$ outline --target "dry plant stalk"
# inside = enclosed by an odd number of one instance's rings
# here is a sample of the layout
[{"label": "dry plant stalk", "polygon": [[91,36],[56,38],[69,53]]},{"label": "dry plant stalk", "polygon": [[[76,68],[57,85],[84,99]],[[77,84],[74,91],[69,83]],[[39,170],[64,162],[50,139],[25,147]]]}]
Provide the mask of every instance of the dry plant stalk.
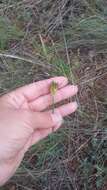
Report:
[{"label": "dry plant stalk", "polygon": [[52,98],[52,113],[54,113],[55,108],[55,104],[54,106],[55,102],[55,98],[54,100],[57,90],[58,90],[58,84],[55,82],[53,80],[50,86],[50,91]]}]

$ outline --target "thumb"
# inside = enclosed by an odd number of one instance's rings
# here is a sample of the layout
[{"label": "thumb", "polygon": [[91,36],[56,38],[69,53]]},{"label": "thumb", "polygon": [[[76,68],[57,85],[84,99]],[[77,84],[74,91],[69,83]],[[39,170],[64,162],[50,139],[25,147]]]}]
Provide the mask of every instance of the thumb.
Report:
[{"label": "thumb", "polygon": [[58,112],[56,112],[53,114],[49,112],[33,112],[31,115],[31,120],[32,126],[34,130],[37,129],[41,128],[42,129],[51,128],[55,126],[59,127],[62,123],[63,119],[60,113]]}]

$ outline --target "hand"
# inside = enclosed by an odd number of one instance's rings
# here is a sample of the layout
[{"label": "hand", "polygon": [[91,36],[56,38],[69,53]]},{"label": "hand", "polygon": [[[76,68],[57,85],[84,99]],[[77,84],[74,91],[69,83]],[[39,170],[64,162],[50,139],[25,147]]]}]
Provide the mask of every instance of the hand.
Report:
[{"label": "hand", "polygon": [[4,184],[14,173],[20,164],[23,158],[25,153],[28,149],[31,146],[51,133],[53,128],[55,132],[61,125],[63,117],[74,112],[77,108],[77,102],[67,104],[59,107],[56,109],[54,114],[52,114],[51,110],[47,111],[43,111],[52,103],[52,98],[49,92],[49,88],[52,81],[58,82],[58,90],[55,96],[55,103],[65,99],[76,94],[77,92],[77,86],[66,85],[69,83],[65,77],[56,77],[50,79],[37,82],[31,84],[17,89],[14,91],[5,95],[0,98],[0,185]]}]

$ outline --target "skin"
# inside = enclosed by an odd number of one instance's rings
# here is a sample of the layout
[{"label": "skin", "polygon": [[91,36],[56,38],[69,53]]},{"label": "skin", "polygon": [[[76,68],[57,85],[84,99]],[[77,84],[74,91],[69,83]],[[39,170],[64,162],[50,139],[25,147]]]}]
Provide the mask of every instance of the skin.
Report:
[{"label": "skin", "polygon": [[11,178],[19,166],[23,158],[26,151],[33,145],[50,134],[54,130],[55,131],[62,125],[63,117],[68,115],[76,111],[78,103],[74,102],[61,106],[54,110],[54,114],[52,114],[52,110],[44,111],[52,103],[50,91],[50,86],[53,80],[58,84],[58,89],[55,95],[55,103],[59,102],[76,94],[78,90],[77,86],[68,85],[68,80],[64,77],[57,77],[37,82],[33,83],[17,89],[16,90],[5,95],[0,98],[0,187]]}]

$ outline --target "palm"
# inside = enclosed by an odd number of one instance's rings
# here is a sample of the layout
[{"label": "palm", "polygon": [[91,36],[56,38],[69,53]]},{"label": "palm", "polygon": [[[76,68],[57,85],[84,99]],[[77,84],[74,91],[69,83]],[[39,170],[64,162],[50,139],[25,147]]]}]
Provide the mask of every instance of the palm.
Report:
[{"label": "palm", "polygon": [[[11,135],[8,137],[12,139],[10,140],[12,144],[16,144],[15,149],[16,147],[15,151],[10,149],[10,155],[12,150],[13,151],[14,151],[16,156],[18,152],[23,149],[24,151],[32,145],[52,132],[52,129],[45,126],[39,128],[38,126],[36,130],[32,130],[33,126],[36,123],[30,118],[36,111],[36,114],[42,112],[43,114],[43,110],[47,108],[52,102],[52,98],[50,94],[50,85],[54,79],[58,84],[59,89],[58,91],[55,98],[55,102],[58,102],[69,97],[73,95],[77,92],[77,88],[73,86],[70,85],[66,86],[67,82],[67,79],[63,77],[55,77],[57,78],[42,81],[25,86],[18,89],[4,96],[3,97],[4,101],[2,101],[3,103],[3,107],[5,107],[9,109],[10,116],[9,119],[9,123],[14,127],[8,130],[12,130]],[[72,112],[75,111],[75,107],[73,111],[73,109],[71,106],[71,104],[67,104],[56,109],[57,113],[59,111],[63,118],[63,116],[67,115]],[[17,136],[17,137],[12,136],[15,132]],[[46,122],[43,123],[47,123],[47,120]],[[11,143],[10,146],[12,146]]]},{"label": "palm", "polygon": [[[51,105],[52,101],[52,98],[50,94],[50,84],[54,81],[58,83],[58,91],[55,97],[55,103],[65,99],[76,94],[77,92],[77,87],[69,85],[67,85],[68,81],[65,77],[56,77],[51,79],[42,81],[25,86],[18,89],[8,94],[7,94],[0,98],[0,103],[1,107],[0,114],[0,122],[1,120],[0,127],[1,131],[0,132],[0,156],[1,160],[0,161],[4,164],[3,168],[7,168],[8,162],[9,159],[9,165],[10,170],[6,170],[8,178],[13,174],[20,163],[25,153],[30,146],[42,139],[52,132],[52,125],[53,121],[50,112],[51,111],[44,111],[47,107]],[[55,113],[60,114],[61,118],[75,111],[77,106],[72,103],[70,103],[59,107],[55,109]],[[59,126],[55,125],[54,128],[56,131]],[[6,160],[6,166],[5,165]]]},{"label": "palm", "polygon": [[[42,111],[50,105],[51,105],[52,101],[51,100],[51,96],[49,90],[50,92],[50,85],[54,79],[55,80],[56,80],[58,84],[59,88],[59,89],[63,87],[67,84],[67,79],[66,79],[63,77],[55,77],[57,78],[42,81],[36,82],[38,83],[33,83],[29,85],[27,85],[16,90],[11,93],[5,95],[5,104],[16,109],[24,109],[36,111]],[[60,91],[57,95],[56,102],[58,102],[70,96],[74,92],[71,92],[65,95],[63,90],[63,94],[60,94]]]}]

